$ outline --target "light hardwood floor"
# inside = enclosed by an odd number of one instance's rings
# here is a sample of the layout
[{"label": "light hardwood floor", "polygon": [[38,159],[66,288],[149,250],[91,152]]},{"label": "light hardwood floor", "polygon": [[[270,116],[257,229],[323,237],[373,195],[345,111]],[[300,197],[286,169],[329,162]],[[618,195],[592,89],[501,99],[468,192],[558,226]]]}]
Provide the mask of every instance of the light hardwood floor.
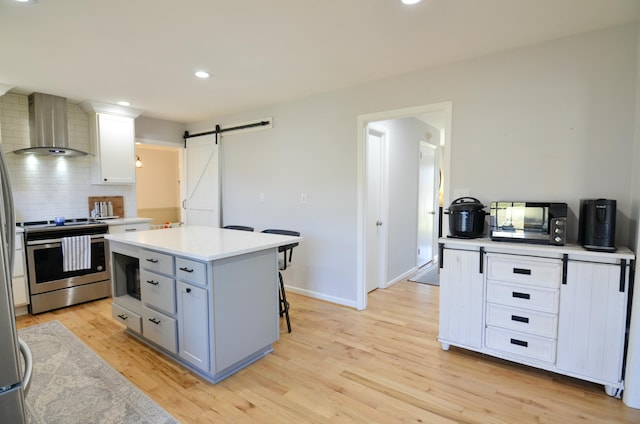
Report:
[{"label": "light hardwood floor", "polygon": [[281,320],[281,339],[273,345],[275,352],[216,385],[209,384],[126,334],[122,326],[111,318],[110,298],[35,316],[24,316],[17,319],[18,329],[56,318],[115,368],[183,423],[383,423],[406,422],[439,423],[640,423],[640,411],[626,407],[622,401],[607,396],[601,386],[454,348],[444,352],[436,340],[438,329],[438,287],[401,281],[390,288],[371,292],[367,311],[359,311],[289,293],[293,333],[287,335],[285,323]]}]

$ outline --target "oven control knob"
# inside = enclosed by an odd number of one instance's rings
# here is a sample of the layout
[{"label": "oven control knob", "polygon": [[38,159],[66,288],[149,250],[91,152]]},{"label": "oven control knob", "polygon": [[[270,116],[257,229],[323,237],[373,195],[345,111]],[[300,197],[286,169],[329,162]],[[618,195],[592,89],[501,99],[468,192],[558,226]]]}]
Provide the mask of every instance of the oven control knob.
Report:
[{"label": "oven control knob", "polygon": [[555,231],[555,233],[559,234],[563,233],[563,230],[559,228],[556,228]]},{"label": "oven control knob", "polygon": [[556,236],[554,240],[559,243],[560,241],[561,243],[562,239],[560,236]]}]

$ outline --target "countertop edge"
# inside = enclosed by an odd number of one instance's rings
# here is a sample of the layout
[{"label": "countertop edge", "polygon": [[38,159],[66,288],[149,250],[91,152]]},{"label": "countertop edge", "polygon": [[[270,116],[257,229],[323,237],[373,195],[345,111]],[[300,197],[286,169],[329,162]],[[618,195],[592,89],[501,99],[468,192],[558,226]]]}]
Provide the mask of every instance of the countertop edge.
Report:
[{"label": "countertop edge", "polygon": [[582,245],[570,243],[560,246],[520,242],[514,242],[494,241],[487,237],[472,239],[468,239],[444,237],[439,239],[439,243],[452,246],[483,247],[497,253],[509,253],[534,252],[546,255],[561,256],[565,254],[588,258],[601,258],[605,257],[609,258],[635,260],[635,253],[626,247],[617,247],[617,250],[613,252],[593,251],[585,249]]}]

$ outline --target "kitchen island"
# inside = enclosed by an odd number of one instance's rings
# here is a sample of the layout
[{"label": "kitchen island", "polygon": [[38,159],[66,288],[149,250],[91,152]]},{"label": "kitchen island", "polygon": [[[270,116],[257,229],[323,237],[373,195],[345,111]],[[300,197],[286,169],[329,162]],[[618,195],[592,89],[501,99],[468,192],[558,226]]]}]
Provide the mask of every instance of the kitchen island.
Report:
[{"label": "kitchen island", "polygon": [[195,372],[210,382],[216,383],[271,352],[273,343],[279,338],[278,283],[278,247],[300,241],[295,237],[198,226],[142,231],[106,235],[109,241],[113,284],[112,316],[127,327],[129,333]]}]

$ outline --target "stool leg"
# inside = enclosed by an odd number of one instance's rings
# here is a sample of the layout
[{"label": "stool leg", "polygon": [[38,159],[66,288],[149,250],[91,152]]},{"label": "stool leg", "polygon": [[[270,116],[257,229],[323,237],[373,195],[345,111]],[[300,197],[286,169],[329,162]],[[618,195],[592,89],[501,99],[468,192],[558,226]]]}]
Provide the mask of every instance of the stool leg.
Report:
[{"label": "stool leg", "polygon": [[286,298],[286,294],[284,286],[283,279],[281,272],[279,272],[280,291],[279,289],[280,297],[279,308],[280,316],[282,317],[284,313],[287,323],[288,333],[291,333],[291,327],[289,315],[289,304]]}]

